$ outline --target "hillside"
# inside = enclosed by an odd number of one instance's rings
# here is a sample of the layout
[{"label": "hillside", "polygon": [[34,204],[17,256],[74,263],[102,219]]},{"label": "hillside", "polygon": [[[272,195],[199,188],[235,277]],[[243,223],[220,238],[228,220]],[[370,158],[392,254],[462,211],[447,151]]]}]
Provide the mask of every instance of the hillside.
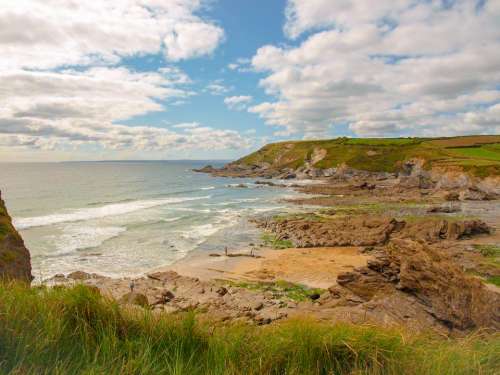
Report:
[{"label": "hillside", "polygon": [[11,218],[8,213],[0,194],[0,279],[19,279],[27,281],[32,281],[31,271],[30,256],[29,251],[25,248],[23,240],[12,224]]},{"label": "hillside", "polygon": [[232,165],[260,166],[265,165],[277,170],[294,169],[307,166],[319,169],[336,168],[343,164],[354,169],[375,172],[397,172],[402,169],[404,161],[414,158],[423,159],[425,163],[424,168],[429,169],[433,167],[455,167],[481,177],[492,175],[500,175],[500,135],[490,136],[472,136],[445,138],[342,138],[328,140],[308,141],[292,141],[269,144],[257,151],[236,161]]}]

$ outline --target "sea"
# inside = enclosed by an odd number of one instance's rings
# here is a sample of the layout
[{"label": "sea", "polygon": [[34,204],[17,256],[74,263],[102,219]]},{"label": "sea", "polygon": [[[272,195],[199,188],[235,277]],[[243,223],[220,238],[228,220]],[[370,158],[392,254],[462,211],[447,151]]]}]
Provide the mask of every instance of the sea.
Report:
[{"label": "sea", "polygon": [[191,171],[210,163],[216,167],[224,165],[219,161],[126,161],[118,162],[6,163],[0,163],[0,189],[14,222],[32,256],[33,273],[36,279],[42,280],[61,273],[65,274],[77,270],[97,273],[113,277],[136,276],[158,267],[170,265],[194,251],[222,252],[226,246],[231,250],[256,245],[260,240],[260,232],[247,220],[252,217],[271,215],[295,209],[282,200],[297,195],[293,190],[259,185],[252,179],[239,179],[215,177]]}]

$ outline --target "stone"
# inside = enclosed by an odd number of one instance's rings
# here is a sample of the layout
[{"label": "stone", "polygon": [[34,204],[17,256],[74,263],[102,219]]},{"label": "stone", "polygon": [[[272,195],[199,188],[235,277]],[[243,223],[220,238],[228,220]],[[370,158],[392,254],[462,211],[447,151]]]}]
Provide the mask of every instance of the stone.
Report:
[{"label": "stone", "polygon": [[225,287],[221,286],[222,287],[219,287],[216,291],[217,294],[222,297],[223,296],[227,294],[228,292],[228,291]]},{"label": "stone", "polygon": [[444,199],[447,201],[458,201],[459,199],[459,193],[455,192],[449,192],[444,195]]},{"label": "stone", "polygon": [[91,274],[81,271],[74,271],[67,275],[68,280],[69,279],[76,280],[87,280],[91,278],[92,277]]},{"label": "stone", "polygon": [[253,303],[251,307],[253,310],[257,311],[261,310],[264,306],[264,304],[260,301]]}]

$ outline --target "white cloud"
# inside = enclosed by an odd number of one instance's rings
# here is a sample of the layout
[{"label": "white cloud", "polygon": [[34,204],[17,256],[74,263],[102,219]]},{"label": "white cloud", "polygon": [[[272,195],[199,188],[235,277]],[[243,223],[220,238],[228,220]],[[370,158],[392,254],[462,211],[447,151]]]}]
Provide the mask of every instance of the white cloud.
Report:
[{"label": "white cloud", "polygon": [[25,68],[52,68],[64,65],[91,65],[97,63],[113,64],[119,62],[122,57],[158,53],[164,49],[167,58],[175,61],[210,54],[222,40],[224,31],[218,26],[196,14],[206,1],[198,0],[126,0],[100,1],[48,0],[3,0],[0,9],[0,56],[0,69]]},{"label": "white cloud", "polygon": [[128,126],[119,123],[126,119],[155,111],[164,111],[164,103],[181,98],[187,98],[194,93],[184,89],[189,80],[179,69],[169,68],[156,72],[138,73],[122,68],[99,67],[80,71],[69,70],[58,72],[37,72],[21,70],[0,71],[0,145],[47,149],[79,148],[84,145],[95,145],[112,150],[167,150],[171,148],[182,149],[192,148],[210,150],[238,148],[248,148],[250,143],[235,132],[204,127],[194,123],[172,126],[182,131],[176,132],[168,129],[149,126]]},{"label": "white cloud", "polygon": [[259,82],[268,94],[276,97],[275,101],[264,102],[251,107],[250,111],[259,114],[268,123],[282,128],[279,134],[303,133],[307,136],[322,136],[335,131],[335,126],[348,124],[352,131],[360,135],[500,133],[500,119],[492,109],[499,102],[500,68],[500,29],[498,25],[500,7],[498,2],[488,1],[482,5],[473,0],[460,0],[444,3],[440,1],[419,2],[409,1],[368,1],[289,0],[285,30],[292,39],[307,31],[316,31],[297,47],[262,46],[252,60],[253,68],[267,75]]},{"label": "white cloud", "polygon": [[124,57],[164,54],[167,60],[175,61],[211,54],[224,38],[224,30],[201,15],[207,0],[124,0],[102,1],[50,0],[3,0],[0,9],[0,104],[0,147],[12,149],[73,150],[84,153],[83,149],[93,147],[101,150],[160,151],[197,149],[214,150],[249,148],[250,141],[241,137],[237,132],[204,127],[197,123],[179,124],[166,128],[126,123],[125,121],[153,112],[163,112],[170,105],[179,105],[195,94],[191,89],[191,79],[176,66],[165,66],[156,71],[138,72],[119,66]]},{"label": "white cloud", "polygon": [[219,27],[212,24],[201,22],[190,22],[188,23],[179,23],[165,36],[164,40],[166,47],[166,55],[169,60],[175,61],[209,54],[214,51],[224,37],[224,31]]},{"label": "white cloud", "polygon": [[196,128],[202,126],[198,123],[194,122],[192,123],[186,123],[176,124],[172,126],[173,128],[184,129]]},{"label": "white cloud", "polygon": [[241,72],[248,72],[252,70],[250,65],[251,61],[251,59],[245,58],[239,58],[235,61],[237,62],[230,63],[227,65],[229,69],[234,71],[235,70]]},{"label": "white cloud", "polygon": [[240,95],[242,96],[237,96],[225,97],[224,102],[229,109],[236,110],[245,110],[250,102],[253,100],[252,96],[248,96]]},{"label": "white cloud", "polygon": [[216,96],[223,95],[231,91],[233,88],[225,85],[222,80],[217,80],[212,82],[207,85],[204,91]]}]

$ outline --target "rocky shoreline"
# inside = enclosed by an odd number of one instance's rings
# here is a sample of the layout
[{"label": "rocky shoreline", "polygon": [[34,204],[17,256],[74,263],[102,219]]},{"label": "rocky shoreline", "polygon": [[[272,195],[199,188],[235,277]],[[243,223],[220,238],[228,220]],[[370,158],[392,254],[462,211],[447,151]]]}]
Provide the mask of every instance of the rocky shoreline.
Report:
[{"label": "rocky shoreline", "polygon": [[[57,284],[70,284],[80,282],[99,288],[101,292],[125,304],[137,304],[157,312],[175,313],[192,309],[208,319],[238,321],[263,324],[296,316],[307,315],[321,320],[408,326],[418,330],[435,330],[445,333],[458,333],[480,328],[500,329],[500,287],[485,282],[500,276],[500,271],[495,262],[480,253],[478,243],[498,250],[499,240],[497,229],[500,223],[468,215],[462,208],[460,193],[418,186],[402,188],[400,178],[370,179],[335,180],[304,186],[298,184],[293,187],[304,193],[312,194],[311,198],[299,198],[291,201],[304,207],[304,212],[252,220],[269,238],[257,249],[237,257],[222,253],[206,255],[196,261],[186,259],[184,267],[172,266],[136,279],[115,279],[81,273],[66,276],[58,275],[49,282]],[[307,275],[310,267],[332,271],[326,279],[332,284],[315,289],[313,276],[297,278],[297,274]],[[342,258],[343,249],[352,250],[352,258]],[[277,188],[291,185],[271,182]],[[314,251],[312,261],[306,251]],[[500,210],[495,200],[494,209]],[[296,266],[295,274],[289,271]]]},{"label": "rocky shoreline", "polygon": [[[194,311],[202,318],[218,321],[240,321],[256,324],[263,324],[303,315],[331,322],[370,323],[380,325],[402,325],[419,331],[434,330],[447,334],[459,334],[480,328],[500,330],[500,235],[500,186],[498,177],[476,178],[457,171],[441,172],[425,170],[419,160],[410,160],[398,174],[357,171],[344,166],[318,172],[311,163],[294,170],[276,170],[267,165],[247,166],[232,163],[221,169],[206,167],[198,171],[218,176],[264,178],[254,183],[275,188],[292,188],[307,195],[286,200],[302,208],[300,212],[270,217],[249,218],[263,233],[262,241],[243,250],[198,255],[140,277],[116,279],[78,271],[67,275],[57,275],[45,281],[48,285],[69,285],[83,283],[126,306],[149,309],[158,314]],[[319,183],[301,184],[300,178],[314,179]]]}]

